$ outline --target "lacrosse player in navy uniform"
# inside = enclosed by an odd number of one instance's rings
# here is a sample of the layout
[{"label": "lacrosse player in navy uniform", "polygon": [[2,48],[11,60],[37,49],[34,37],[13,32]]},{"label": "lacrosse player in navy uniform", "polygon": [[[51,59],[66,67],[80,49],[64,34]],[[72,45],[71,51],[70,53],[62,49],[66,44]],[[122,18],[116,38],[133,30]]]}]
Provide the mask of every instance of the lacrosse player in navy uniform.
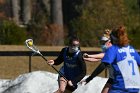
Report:
[{"label": "lacrosse player in navy uniform", "polygon": [[64,93],[65,91],[65,89],[71,89],[69,90],[74,91],[77,87],[77,83],[81,81],[84,77],[86,74],[86,65],[83,59],[83,56],[80,50],[80,44],[78,38],[74,37],[75,38],[70,39],[69,44],[69,46],[62,49],[58,57],[54,60],[50,60],[47,62],[51,65],[58,65],[62,63],[63,61],[64,63],[64,64],[60,71],[66,78],[69,81],[66,81],[60,74],[59,77],[59,89],[54,93]]}]

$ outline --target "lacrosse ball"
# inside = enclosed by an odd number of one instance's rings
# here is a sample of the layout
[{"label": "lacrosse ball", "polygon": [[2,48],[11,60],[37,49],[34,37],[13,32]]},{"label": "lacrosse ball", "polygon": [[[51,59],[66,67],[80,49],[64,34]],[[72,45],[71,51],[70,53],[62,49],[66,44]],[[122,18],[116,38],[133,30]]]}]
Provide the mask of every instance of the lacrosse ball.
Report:
[{"label": "lacrosse ball", "polygon": [[30,40],[28,43],[29,46],[32,46],[33,44],[32,40],[31,42]]}]

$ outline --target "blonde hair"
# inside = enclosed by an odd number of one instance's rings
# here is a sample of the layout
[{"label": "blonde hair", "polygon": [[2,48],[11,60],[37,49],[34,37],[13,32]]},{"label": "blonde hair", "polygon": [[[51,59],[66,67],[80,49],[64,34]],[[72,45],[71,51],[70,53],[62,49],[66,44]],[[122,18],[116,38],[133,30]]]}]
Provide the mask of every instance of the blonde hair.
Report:
[{"label": "blonde hair", "polygon": [[109,29],[105,29],[104,32],[103,36],[108,38],[109,40],[110,38],[111,30]]}]

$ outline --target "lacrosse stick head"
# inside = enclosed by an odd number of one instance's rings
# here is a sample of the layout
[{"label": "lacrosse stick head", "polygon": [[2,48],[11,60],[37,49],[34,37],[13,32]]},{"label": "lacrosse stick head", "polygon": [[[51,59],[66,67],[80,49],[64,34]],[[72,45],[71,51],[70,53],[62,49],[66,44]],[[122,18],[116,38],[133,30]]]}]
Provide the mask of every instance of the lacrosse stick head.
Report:
[{"label": "lacrosse stick head", "polygon": [[40,54],[39,50],[34,46],[33,41],[32,39],[27,39],[25,42],[25,43],[27,47],[28,48],[33,51],[33,52],[38,53]]},{"label": "lacrosse stick head", "polygon": [[33,45],[33,40],[32,39],[28,39],[24,42],[26,43],[27,47],[32,47]]}]

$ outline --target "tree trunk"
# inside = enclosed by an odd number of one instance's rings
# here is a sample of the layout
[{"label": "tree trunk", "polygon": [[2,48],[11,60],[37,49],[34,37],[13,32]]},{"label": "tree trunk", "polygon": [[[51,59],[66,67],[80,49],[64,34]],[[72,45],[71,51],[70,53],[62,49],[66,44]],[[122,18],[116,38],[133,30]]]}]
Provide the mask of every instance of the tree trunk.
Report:
[{"label": "tree trunk", "polygon": [[23,24],[28,24],[31,19],[31,0],[25,0],[21,1],[23,2]]},{"label": "tree trunk", "polygon": [[51,0],[51,11],[52,23],[59,24],[59,25],[63,25],[63,21],[62,8],[62,0]]},{"label": "tree trunk", "polygon": [[19,0],[13,0],[11,1],[12,5],[12,11],[13,19],[15,22],[15,23],[19,25],[19,13],[20,9],[19,4]]},{"label": "tree trunk", "polygon": [[63,26],[63,21],[62,8],[62,0],[51,0],[51,20],[53,25],[54,23],[55,27],[57,24],[58,28],[56,32],[57,36],[58,37],[53,37],[56,38],[57,42],[58,40],[57,45],[64,45],[64,39]]}]

